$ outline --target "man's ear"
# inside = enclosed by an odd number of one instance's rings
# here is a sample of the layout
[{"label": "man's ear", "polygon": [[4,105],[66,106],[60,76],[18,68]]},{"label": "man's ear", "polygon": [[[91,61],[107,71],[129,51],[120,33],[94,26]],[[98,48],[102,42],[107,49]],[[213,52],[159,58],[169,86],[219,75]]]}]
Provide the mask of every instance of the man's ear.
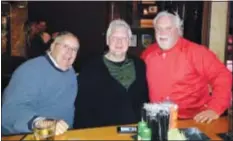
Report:
[{"label": "man's ear", "polygon": [[55,43],[53,42],[50,47],[50,51],[52,52],[53,51],[55,47]]},{"label": "man's ear", "polygon": [[109,46],[109,40],[110,39],[106,38],[106,45]]}]

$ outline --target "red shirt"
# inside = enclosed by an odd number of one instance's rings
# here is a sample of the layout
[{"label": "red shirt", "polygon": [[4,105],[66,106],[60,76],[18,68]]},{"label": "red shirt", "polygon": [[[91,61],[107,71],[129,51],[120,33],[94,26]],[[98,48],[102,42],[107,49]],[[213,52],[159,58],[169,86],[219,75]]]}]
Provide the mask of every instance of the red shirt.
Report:
[{"label": "red shirt", "polygon": [[[178,104],[179,108],[179,113],[178,111],[179,118],[192,118],[198,113],[206,109],[211,109],[215,111],[219,114],[222,114],[230,105],[231,96],[232,76],[223,63],[221,63],[215,55],[205,47],[201,45],[196,44],[187,40],[183,38],[179,38],[175,46],[169,50],[164,51],[160,49],[156,43],[155,43],[148,47],[149,51],[144,52],[142,57],[146,63],[147,71],[147,77],[149,88],[149,93],[150,101],[153,102],[163,101],[168,97],[174,102]],[[210,95],[209,87],[207,86],[211,86],[212,90],[212,95]]]}]

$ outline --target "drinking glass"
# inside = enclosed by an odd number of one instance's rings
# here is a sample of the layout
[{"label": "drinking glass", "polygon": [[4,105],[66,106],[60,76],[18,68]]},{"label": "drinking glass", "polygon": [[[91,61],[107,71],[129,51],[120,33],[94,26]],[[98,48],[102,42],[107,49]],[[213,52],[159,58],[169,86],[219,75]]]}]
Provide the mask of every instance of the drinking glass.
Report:
[{"label": "drinking glass", "polygon": [[47,118],[39,120],[35,122],[34,121],[33,127],[33,131],[35,140],[54,140],[56,129],[56,125],[57,121],[53,119],[45,119]]}]

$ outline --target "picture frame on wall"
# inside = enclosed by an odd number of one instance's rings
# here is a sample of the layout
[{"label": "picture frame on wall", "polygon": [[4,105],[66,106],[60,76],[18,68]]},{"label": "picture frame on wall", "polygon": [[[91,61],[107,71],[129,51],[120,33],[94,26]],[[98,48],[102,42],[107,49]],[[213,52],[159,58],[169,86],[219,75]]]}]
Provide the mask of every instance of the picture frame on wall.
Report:
[{"label": "picture frame on wall", "polygon": [[137,35],[135,34],[133,34],[130,41],[130,47],[137,47]]},{"label": "picture frame on wall", "polygon": [[151,44],[152,44],[153,40],[152,37],[153,39],[152,35],[148,34],[142,34],[141,36],[142,46],[145,48]]}]

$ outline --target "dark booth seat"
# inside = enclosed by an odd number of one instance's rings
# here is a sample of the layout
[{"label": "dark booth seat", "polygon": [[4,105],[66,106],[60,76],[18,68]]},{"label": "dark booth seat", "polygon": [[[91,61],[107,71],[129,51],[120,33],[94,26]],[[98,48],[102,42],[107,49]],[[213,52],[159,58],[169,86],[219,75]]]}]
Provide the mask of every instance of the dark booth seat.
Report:
[{"label": "dark booth seat", "polygon": [[8,84],[10,80],[12,74],[18,66],[19,66],[24,62],[27,60],[23,57],[14,56],[10,56],[3,54],[1,56],[1,83],[2,81],[1,86],[1,92],[3,92],[5,88]]}]

